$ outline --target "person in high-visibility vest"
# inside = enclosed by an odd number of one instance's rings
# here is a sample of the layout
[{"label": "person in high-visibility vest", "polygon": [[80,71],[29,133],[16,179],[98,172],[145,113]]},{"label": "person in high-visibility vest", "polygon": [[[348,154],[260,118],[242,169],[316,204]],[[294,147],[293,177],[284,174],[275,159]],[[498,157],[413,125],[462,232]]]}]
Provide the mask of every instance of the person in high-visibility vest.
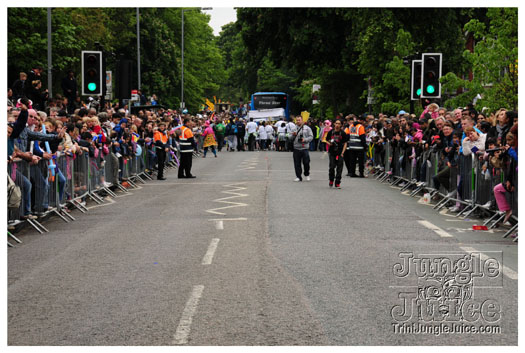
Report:
[{"label": "person in high-visibility vest", "polygon": [[366,141],[366,137],[364,125],[362,124],[364,119],[363,117],[359,117],[358,119],[353,121],[351,125],[345,129],[345,133],[349,136],[349,139],[344,157],[348,173],[347,176],[353,177],[357,177],[356,171],[356,161],[359,165],[359,177],[364,177],[364,164]]},{"label": "person in high-visibility vest", "polygon": [[155,132],[153,137],[155,145],[157,160],[158,167],[157,178],[159,180],[165,180],[167,179],[163,176],[166,154],[169,150],[168,143],[168,137],[165,130],[166,126],[164,122],[160,122],[158,126],[158,130]]},{"label": "person in high-visibility vest", "polygon": [[181,155],[180,160],[180,165],[178,171],[178,178],[197,178],[191,174],[192,161],[192,157],[194,149],[195,143],[194,136],[192,130],[193,126],[193,122],[188,118],[184,118],[183,125],[180,130],[179,142]]}]

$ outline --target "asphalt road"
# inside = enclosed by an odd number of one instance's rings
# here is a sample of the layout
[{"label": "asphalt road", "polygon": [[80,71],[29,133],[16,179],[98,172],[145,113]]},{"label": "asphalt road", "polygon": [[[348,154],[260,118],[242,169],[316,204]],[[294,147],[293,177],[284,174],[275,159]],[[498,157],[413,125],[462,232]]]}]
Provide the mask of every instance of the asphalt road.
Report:
[{"label": "asphalt road", "polygon": [[[328,189],[327,162],[320,153],[311,153],[312,182],[294,182],[292,154],[283,152],[221,152],[219,158],[194,159],[193,173],[199,177],[193,180],[177,179],[175,171],[167,173],[167,180],[150,182],[101,206],[90,204],[89,214],[72,213],[78,220],[67,225],[57,218],[44,223],[51,232],[41,235],[27,229],[19,236],[24,242],[8,250],[8,345],[517,345],[517,244],[501,237],[501,232],[474,232],[469,229],[480,220],[461,220],[446,214],[441,214],[375,179],[343,179],[341,190]],[[431,255],[455,259],[470,253],[483,264],[495,257],[499,270],[489,278],[488,274],[456,286],[461,294],[449,297],[462,304],[467,321],[453,321],[458,325],[489,326],[500,333],[411,333],[394,331],[410,325],[440,325],[442,306],[426,315],[422,311],[406,321],[398,315],[404,293],[416,293],[421,300],[414,307],[425,308],[425,300],[444,299],[441,294],[426,295],[430,271],[419,273],[412,269],[406,277],[395,276],[395,264],[401,262],[400,253],[410,253],[415,259]]]}]

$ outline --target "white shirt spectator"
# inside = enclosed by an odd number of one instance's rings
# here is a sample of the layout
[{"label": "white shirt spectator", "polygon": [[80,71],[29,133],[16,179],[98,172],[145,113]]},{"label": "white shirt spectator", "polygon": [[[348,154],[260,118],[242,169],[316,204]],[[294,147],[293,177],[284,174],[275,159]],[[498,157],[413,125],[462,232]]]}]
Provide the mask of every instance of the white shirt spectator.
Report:
[{"label": "white shirt spectator", "polygon": [[255,133],[257,130],[257,124],[255,122],[251,121],[249,122],[248,122],[246,126],[247,132],[249,134]]},{"label": "white shirt spectator", "polygon": [[272,139],[274,134],[274,130],[272,126],[269,124],[265,126],[266,133],[268,137],[266,138],[271,139]]},{"label": "white shirt spectator", "polygon": [[267,133],[265,128],[266,127],[261,125],[258,129],[259,139],[264,140],[266,140],[268,138]]}]

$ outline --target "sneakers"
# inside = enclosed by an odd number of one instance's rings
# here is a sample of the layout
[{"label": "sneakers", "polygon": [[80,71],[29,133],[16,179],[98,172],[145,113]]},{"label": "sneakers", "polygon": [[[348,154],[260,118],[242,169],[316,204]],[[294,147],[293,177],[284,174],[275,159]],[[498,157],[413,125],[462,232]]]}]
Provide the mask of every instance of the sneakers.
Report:
[{"label": "sneakers", "polygon": [[295,177],[294,182],[298,182],[303,181],[301,179],[297,178],[296,179]]},{"label": "sneakers", "polygon": [[305,180],[306,178],[306,181],[310,181],[311,180],[310,176],[306,176]]},{"label": "sneakers", "polygon": [[333,181],[329,181],[329,187],[333,187],[334,183]]},{"label": "sneakers", "polygon": [[112,184],[108,182],[104,182],[103,185],[104,187],[109,188]]},{"label": "sneakers", "polygon": [[341,188],[340,184],[335,184],[335,188],[337,189],[341,189]]},{"label": "sneakers", "polygon": [[450,211],[455,213],[461,211],[461,208],[456,206],[452,206],[454,207],[449,208]]},{"label": "sneakers", "polygon": [[28,219],[33,220],[37,219],[38,217],[32,214],[27,214],[29,215],[25,215],[21,217],[21,219],[28,220]]}]

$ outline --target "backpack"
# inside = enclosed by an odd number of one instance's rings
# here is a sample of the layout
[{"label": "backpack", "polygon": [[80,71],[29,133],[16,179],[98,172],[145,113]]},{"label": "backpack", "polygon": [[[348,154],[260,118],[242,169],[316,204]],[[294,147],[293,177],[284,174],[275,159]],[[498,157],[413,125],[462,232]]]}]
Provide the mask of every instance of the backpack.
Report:
[{"label": "backpack", "polygon": [[16,185],[8,173],[8,185],[7,189],[8,199],[8,208],[10,208],[15,209],[20,207],[22,196],[20,187]]}]

